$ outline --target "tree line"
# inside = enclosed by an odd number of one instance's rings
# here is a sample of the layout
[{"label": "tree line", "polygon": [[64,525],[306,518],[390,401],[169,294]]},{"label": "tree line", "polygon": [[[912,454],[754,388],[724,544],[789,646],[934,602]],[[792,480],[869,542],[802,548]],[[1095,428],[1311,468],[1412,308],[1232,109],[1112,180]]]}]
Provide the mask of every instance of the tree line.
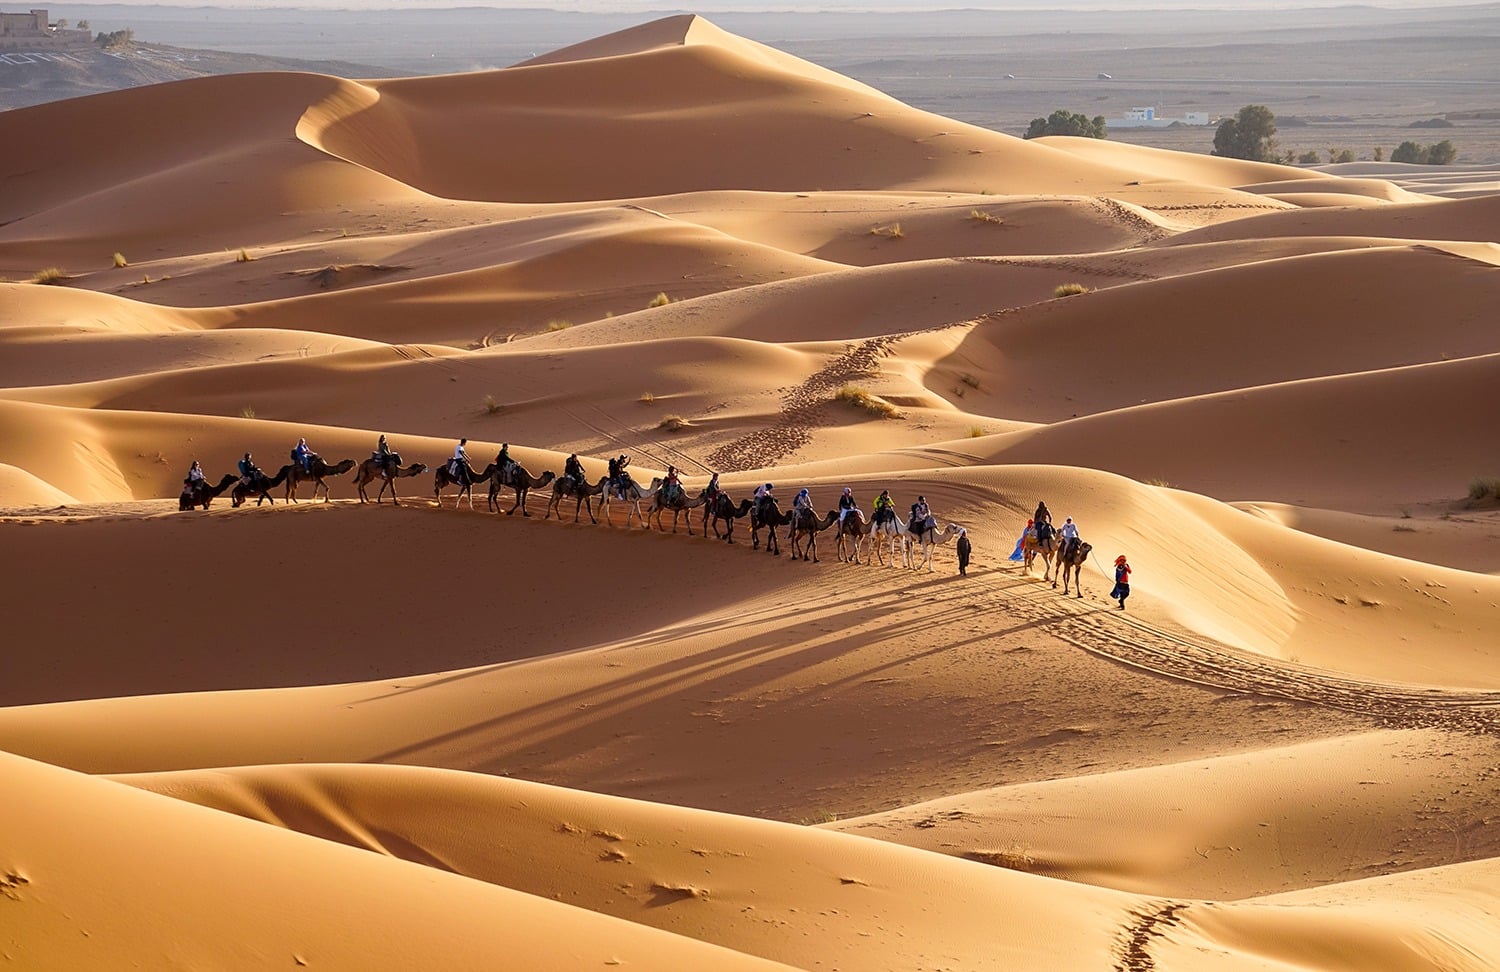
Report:
[{"label": "tree line", "polygon": [[[1214,133],[1212,156],[1288,164],[1294,163],[1315,164],[1322,161],[1318,151],[1306,151],[1299,154],[1290,149],[1282,149],[1276,138],[1275,114],[1265,105],[1245,105],[1233,116],[1221,120]],[[1046,117],[1033,119],[1024,135],[1026,139],[1058,135],[1104,139],[1108,137],[1106,119],[1102,116],[1090,117],[1059,108]],[[1391,153],[1391,162],[1437,165],[1452,164],[1459,155],[1451,141],[1446,139],[1431,146],[1409,140],[1404,141]],[[1331,147],[1327,150],[1330,164],[1356,161],[1353,149]],[[1383,161],[1383,149],[1377,148],[1374,153],[1374,161]]]}]

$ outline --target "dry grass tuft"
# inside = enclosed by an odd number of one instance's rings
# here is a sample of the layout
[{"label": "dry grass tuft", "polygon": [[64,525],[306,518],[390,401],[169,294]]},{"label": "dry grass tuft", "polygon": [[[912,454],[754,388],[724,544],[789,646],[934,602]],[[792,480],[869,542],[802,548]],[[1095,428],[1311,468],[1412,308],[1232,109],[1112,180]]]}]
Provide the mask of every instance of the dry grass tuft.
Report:
[{"label": "dry grass tuft", "polygon": [[59,286],[71,278],[61,269],[57,267],[49,267],[37,271],[31,278],[32,284]]},{"label": "dry grass tuft", "polygon": [[246,406],[241,409],[240,414],[240,418],[251,419],[255,419],[257,416],[256,410],[250,406]]},{"label": "dry grass tuft", "polygon": [[502,403],[495,399],[494,395],[485,395],[483,402],[483,413],[490,415],[495,415],[499,414],[503,411],[504,407]]},{"label": "dry grass tuft", "polygon": [[1488,500],[1500,499],[1500,477],[1476,476],[1469,485],[1468,496],[1470,501],[1476,503]]},{"label": "dry grass tuft", "polygon": [[239,263],[244,263],[251,262],[256,258],[252,257],[246,248],[240,248],[234,260]]},{"label": "dry grass tuft", "polygon": [[960,377],[960,381],[967,386],[976,390],[980,389],[980,382],[977,377],[969,373],[965,373]]},{"label": "dry grass tuft", "polygon": [[125,268],[129,265],[127,260],[123,254],[119,252],[115,252],[112,258],[113,266],[116,268]]},{"label": "dry grass tuft", "polygon": [[969,215],[969,219],[973,221],[995,225],[1003,225],[1004,221],[1001,217],[995,215],[978,209],[972,209]]},{"label": "dry grass tuft", "polygon": [[977,438],[982,437],[987,434],[983,427],[978,425],[974,425],[969,428],[968,435],[971,438]]},{"label": "dry grass tuft", "polygon": [[657,425],[657,429],[672,432],[677,432],[687,427],[690,423],[682,417],[678,415],[673,414],[664,417]]},{"label": "dry grass tuft", "polygon": [[872,394],[867,390],[856,385],[846,384],[839,388],[834,397],[836,401],[844,402],[883,418],[895,418],[900,416],[899,410],[892,404]]},{"label": "dry grass tuft", "polygon": [[1058,298],[1075,295],[1085,294],[1091,292],[1091,288],[1075,282],[1059,285],[1054,291],[1054,296]]},{"label": "dry grass tuft", "polygon": [[647,304],[648,308],[656,308],[672,303],[671,298],[664,292],[660,292]]},{"label": "dry grass tuft", "polygon": [[899,222],[883,227],[873,227],[870,231],[870,235],[879,236],[883,236],[889,239],[900,239],[904,237],[903,231]]},{"label": "dry grass tuft", "polygon": [[573,327],[572,322],[564,319],[555,319],[547,321],[546,330],[549,332],[555,332],[567,329]]},{"label": "dry grass tuft", "polygon": [[655,403],[655,397],[653,393],[649,391],[642,393],[639,399],[640,403],[647,405],[651,405]]}]

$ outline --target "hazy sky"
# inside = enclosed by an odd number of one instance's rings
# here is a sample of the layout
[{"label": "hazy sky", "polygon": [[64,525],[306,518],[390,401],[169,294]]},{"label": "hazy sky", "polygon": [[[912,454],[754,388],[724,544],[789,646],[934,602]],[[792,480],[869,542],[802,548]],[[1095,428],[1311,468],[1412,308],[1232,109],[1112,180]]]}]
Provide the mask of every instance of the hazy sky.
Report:
[{"label": "hazy sky", "polygon": [[471,7],[546,9],[571,12],[786,12],[928,11],[938,9],[1015,10],[1069,9],[1074,10],[1172,10],[1191,9],[1214,10],[1250,10],[1370,6],[1397,9],[1446,7],[1488,4],[1489,0],[1305,0],[926,0],[722,0],[699,0],[689,3],[654,0],[492,0],[488,2],[464,2],[460,0],[206,0],[152,0],[148,3],[125,3],[120,6],[155,6],[374,10],[379,9],[445,9]]}]

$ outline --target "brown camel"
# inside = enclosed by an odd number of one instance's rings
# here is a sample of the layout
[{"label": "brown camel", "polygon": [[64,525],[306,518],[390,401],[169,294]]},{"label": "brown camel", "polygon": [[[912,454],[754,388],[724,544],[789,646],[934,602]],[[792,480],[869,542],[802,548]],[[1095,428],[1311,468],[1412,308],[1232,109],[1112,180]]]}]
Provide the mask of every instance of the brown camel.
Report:
[{"label": "brown camel", "polygon": [[232,473],[227,473],[216,486],[210,485],[205,481],[195,484],[189,480],[184,480],[184,487],[179,499],[179,511],[191,510],[196,506],[206,510],[214,498],[220,495],[231,486],[239,481],[239,477]]},{"label": "brown camel", "polygon": [[506,511],[507,515],[513,514],[518,507],[524,516],[529,517],[530,513],[526,508],[526,499],[530,490],[543,488],[554,481],[555,473],[546,470],[540,477],[534,477],[518,462],[511,460],[505,469],[496,472],[490,480],[488,499],[491,512],[499,512],[500,503],[498,496],[500,489],[507,486],[515,489],[516,499],[510,510]]},{"label": "brown camel", "polygon": [[[750,499],[743,500],[737,508],[726,492],[720,491],[712,504],[706,504],[707,515],[711,523],[716,539],[723,539],[732,544],[733,540],[734,520],[745,517],[754,505]],[[722,519],[728,525],[725,534],[720,534],[719,524]]]},{"label": "brown camel", "polygon": [[240,480],[233,488],[231,495],[232,508],[237,508],[248,501],[251,496],[255,497],[257,507],[263,502],[267,502],[274,506],[274,500],[270,495],[269,490],[283,483],[290,474],[293,464],[282,466],[275,477],[268,478],[263,472],[257,472],[248,485]]},{"label": "brown camel", "polygon": [[[675,490],[670,491],[670,498],[666,489],[657,489],[651,512],[655,517],[657,531],[662,531],[661,517],[665,511],[672,510],[674,519],[672,532],[676,534],[679,517],[691,510],[706,504],[706,498],[701,494],[692,500],[688,498],[686,492],[679,484]],[[691,514],[686,517],[688,535],[693,536],[691,525]]]},{"label": "brown camel", "polygon": [[326,477],[346,474],[357,464],[354,459],[346,459],[331,465],[320,457],[314,457],[310,465],[310,471],[305,471],[300,464],[294,463],[291,472],[286,481],[286,499],[291,502],[297,502],[297,483],[310,480],[314,482],[314,502],[320,489],[324,492],[325,502],[331,501]]},{"label": "brown camel", "polygon": [[565,497],[571,496],[576,498],[575,509],[575,523],[579,522],[581,509],[586,505],[592,522],[598,524],[592,506],[592,497],[603,493],[608,482],[608,476],[602,476],[596,485],[590,487],[586,481],[577,481],[571,476],[564,476],[554,480],[552,495],[544,519],[549,519],[553,512],[557,511],[561,521],[562,515],[558,507],[559,502]]},{"label": "brown camel", "polygon": [[409,477],[425,473],[428,467],[423,463],[414,463],[402,469],[400,455],[392,452],[388,470],[382,468],[380,463],[373,458],[361,462],[356,472],[355,482],[361,503],[369,503],[366,486],[377,478],[383,482],[377,496],[376,504],[380,503],[387,488],[392,492],[393,505],[399,505],[395,482],[397,478]]},{"label": "brown camel", "polygon": [[1065,597],[1069,592],[1069,572],[1072,572],[1076,597],[1082,599],[1081,582],[1081,568],[1088,558],[1092,549],[1092,545],[1079,539],[1064,541],[1057,555],[1058,572],[1052,583],[1054,590],[1057,585],[1057,576],[1063,581],[1063,593]]},{"label": "brown camel", "polygon": [[[866,522],[863,512],[854,508],[840,521],[837,533],[837,549],[838,559],[852,564],[858,563],[860,547],[865,538],[870,532],[870,527]],[[846,555],[846,545],[852,547],[852,552]]]},{"label": "brown camel", "polygon": [[626,529],[630,527],[632,516],[636,518],[645,526],[646,521],[640,505],[643,500],[652,500],[660,489],[661,479],[653,476],[650,486],[644,489],[632,480],[628,481],[621,497],[612,487],[607,487],[601,496],[600,516],[606,524],[612,526],[608,504],[616,500],[628,503]]},{"label": "brown camel", "polygon": [[1026,529],[1023,542],[1023,568],[1028,574],[1031,570],[1035,559],[1039,554],[1044,561],[1044,581],[1052,581],[1051,575],[1053,558],[1056,551],[1056,537],[1054,533],[1045,540],[1039,540],[1035,527]]},{"label": "brown camel", "polygon": [[769,531],[766,548],[771,555],[779,556],[779,542],[777,534],[780,527],[791,523],[793,515],[790,511],[782,514],[775,496],[764,496],[758,504],[752,505],[751,516],[752,548],[760,549],[759,532],[763,527]]},{"label": "brown camel", "polygon": [[473,508],[472,489],[473,485],[491,480],[498,468],[495,463],[490,463],[483,472],[477,473],[466,462],[468,478],[467,483],[461,482],[450,470],[451,463],[443,463],[434,469],[434,497],[440,509],[442,506],[441,491],[451,485],[456,485],[460,487],[455,503],[456,510],[464,497],[468,496],[471,512]]},{"label": "brown camel", "polygon": [[825,530],[838,521],[838,510],[831,511],[820,521],[814,511],[808,507],[797,511],[793,521],[791,545],[791,560],[801,559],[805,561],[819,562],[816,552],[816,535]]}]

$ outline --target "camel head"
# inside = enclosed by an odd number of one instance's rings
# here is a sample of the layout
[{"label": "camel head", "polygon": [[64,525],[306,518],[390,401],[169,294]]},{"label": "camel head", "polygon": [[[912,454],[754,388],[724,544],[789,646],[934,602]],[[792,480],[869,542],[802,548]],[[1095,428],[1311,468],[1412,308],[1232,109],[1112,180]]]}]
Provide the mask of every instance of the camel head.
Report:
[{"label": "camel head", "polygon": [[406,468],[398,470],[397,476],[411,477],[428,472],[428,468],[425,463],[417,462]]}]

